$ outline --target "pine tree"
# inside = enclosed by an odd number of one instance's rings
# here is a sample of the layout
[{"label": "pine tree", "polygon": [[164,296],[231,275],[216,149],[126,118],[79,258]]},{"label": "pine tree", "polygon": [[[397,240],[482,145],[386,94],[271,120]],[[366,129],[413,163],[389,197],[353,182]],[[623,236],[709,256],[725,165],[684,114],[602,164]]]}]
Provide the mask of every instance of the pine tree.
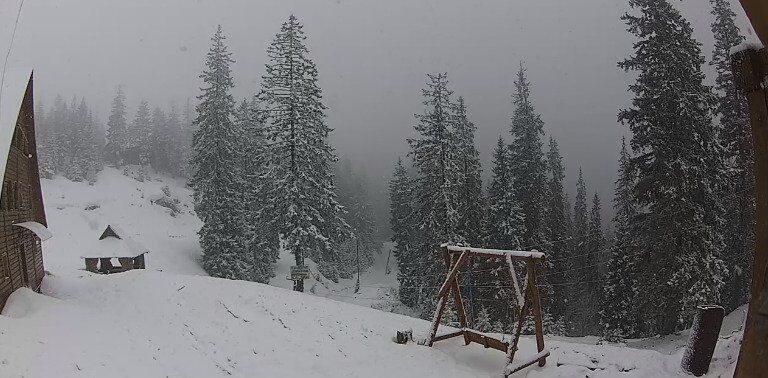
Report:
[{"label": "pine tree", "polygon": [[607,263],[603,298],[600,315],[601,323],[603,328],[602,337],[609,341],[616,342],[628,337],[634,337],[638,335],[636,310],[638,262],[636,258],[637,248],[632,247],[630,228],[633,219],[638,212],[633,195],[635,184],[635,173],[631,166],[631,158],[623,137],[619,161],[618,177],[616,183],[613,205],[615,213],[613,220],[614,230],[614,242],[610,249],[610,255]]},{"label": "pine tree", "polygon": [[421,315],[425,318],[431,318],[434,306],[435,286],[439,285],[437,276],[443,272],[443,263],[436,252],[439,245],[446,242],[450,243],[463,242],[457,233],[458,217],[458,186],[457,141],[453,131],[455,119],[452,114],[451,93],[448,87],[447,74],[442,73],[434,75],[428,75],[427,86],[423,91],[425,112],[416,116],[417,122],[415,129],[420,137],[408,140],[411,147],[411,155],[418,173],[415,184],[415,222],[414,227],[417,231],[412,244],[414,256],[409,263],[419,264],[422,276],[418,281],[420,297]]},{"label": "pine tree", "polygon": [[[509,151],[503,138],[499,137],[492,155],[492,175],[488,190],[488,214],[485,225],[485,243],[489,248],[508,249],[520,249],[525,226],[521,209],[516,200]],[[473,288],[472,297],[495,299],[495,301],[484,304],[483,308],[488,312],[491,319],[504,322],[511,322],[508,308],[514,305],[514,291],[508,286],[512,279],[504,262],[500,270],[498,262],[489,261],[478,264],[477,269],[479,273],[470,272],[469,274],[473,281],[483,283],[480,288]]]},{"label": "pine tree", "polygon": [[521,208],[525,224],[525,229],[521,242],[524,247],[541,248],[545,241],[545,228],[543,220],[544,212],[544,193],[546,186],[545,172],[546,168],[542,150],[543,121],[536,112],[531,99],[531,86],[525,75],[525,70],[521,63],[515,83],[515,92],[513,96],[514,112],[511,122],[511,133],[513,138],[510,147],[510,158],[516,198]]},{"label": "pine tree", "polygon": [[170,146],[171,138],[168,127],[168,119],[164,111],[159,107],[155,107],[150,118],[150,127],[149,148],[148,152],[149,162],[153,169],[158,172],[169,173]]},{"label": "pine tree", "polygon": [[715,88],[717,95],[715,114],[719,115],[719,137],[724,150],[726,173],[721,198],[727,198],[724,202],[725,216],[724,240],[725,244],[723,258],[728,270],[722,296],[725,309],[729,312],[748,301],[755,239],[755,215],[753,163],[754,159],[746,98],[738,91],[730,65],[730,49],[742,43],[744,39],[735,23],[735,14],[726,0],[711,0],[712,13],[715,17],[712,27],[715,43],[711,64],[715,67],[716,73]]},{"label": "pine tree", "polygon": [[644,316],[650,323],[650,332],[668,334],[688,324],[698,304],[718,302],[724,274],[727,270],[719,256],[723,247],[721,234],[722,210],[717,198],[718,174],[723,170],[717,147],[716,136],[709,110],[713,97],[709,87],[705,86],[701,67],[704,62],[699,43],[693,39],[691,26],[667,0],[630,0],[630,5],[638,14],[626,14],[621,18],[627,23],[629,32],[640,38],[634,45],[634,54],[618,64],[621,68],[637,72],[637,81],[629,87],[634,96],[631,108],[620,111],[619,118],[633,133],[631,144],[634,153],[630,163],[639,175],[635,190],[638,207],[644,211],[631,222],[632,241],[642,247],[643,274],[638,275],[641,296],[639,305],[648,311]]},{"label": "pine tree", "polygon": [[242,259],[251,265],[251,280],[263,283],[268,283],[270,278],[274,277],[274,265],[278,258],[279,246],[279,240],[268,219],[262,217],[262,211],[268,202],[261,195],[265,182],[261,179],[266,170],[265,112],[261,109],[257,97],[250,100],[243,100],[234,112],[234,125],[238,136],[236,148],[238,155],[239,164],[234,168],[238,171],[237,184],[239,188],[238,200],[241,204],[240,211],[237,215],[241,218],[242,229],[241,242],[245,247],[246,251]]},{"label": "pine tree", "polygon": [[524,218],[514,195],[515,192],[511,170],[511,163],[508,149],[503,138],[499,137],[492,156],[492,175],[488,190],[488,219],[486,223],[486,243],[490,248],[507,249],[519,249],[524,232]]},{"label": "pine tree", "polygon": [[602,262],[603,250],[605,243],[605,238],[603,232],[601,214],[602,208],[599,195],[596,192],[593,196],[588,225],[587,250],[586,263],[583,270],[584,275],[586,292],[586,309],[588,313],[586,320],[588,334],[600,334],[601,330],[600,328],[599,313],[602,302]]},{"label": "pine tree", "polygon": [[[304,266],[304,257],[310,257],[318,263],[324,275],[332,279],[338,275],[336,271],[338,257],[335,251],[338,244],[349,232],[349,227],[341,217],[343,211],[336,199],[332,164],[336,161],[335,151],[327,141],[331,128],[324,123],[326,107],[321,103],[322,93],[318,85],[318,73],[315,64],[308,56],[303,27],[292,14],[283,25],[267,51],[269,59],[263,79],[261,97],[268,110],[269,121],[267,129],[269,169],[265,177],[273,184],[265,194],[269,200],[267,212],[282,240],[285,248],[294,254],[297,266]],[[294,290],[303,291],[303,281],[295,281]]]},{"label": "pine tree", "polygon": [[[587,282],[591,272],[589,268],[590,262],[590,252],[588,248],[589,240],[589,225],[587,201],[587,190],[582,170],[580,167],[576,190],[576,195],[573,210],[573,234],[572,245],[573,255],[569,258],[564,280],[568,282]],[[582,283],[577,285],[567,285],[568,299],[566,307],[566,317],[564,321],[569,336],[584,336],[589,329],[590,315],[590,299],[591,293],[587,285]]]},{"label": "pine tree", "polygon": [[[565,282],[566,277],[563,272],[567,269],[567,260],[570,248],[570,221],[566,194],[564,189],[565,171],[557,141],[550,137],[549,144],[549,150],[547,154],[548,186],[545,221],[546,227],[546,236],[549,242],[546,249],[548,266],[548,274],[547,279],[552,282],[559,283]],[[567,298],[567,286],[552,286],[550,294],[550,305],[549,312],[555,322],[561,321],[565,313]]]},{"label": "pine tree", "polygon": [[483,306],[480,310],[476,319],[474,323],[473,328],[481,332],[491,332],[493,328],[489,314],[487,310]]},{"label": "pine tree", "polygon": [[185,138],[182,124],[176,106],[172,106],[168,115],[166,126],[169,141],[168,148],[168,158],[167,167],[168,173],[177,176],[181,176],[183,172],[183,168],[186,163],[183,150],[184,138]]},{"label": "pine tree", "polygon": [[149,105],[147,101],[141,101],[137,110],[136,115],[129,131],[129,148],[128,159],[130,163],[139,165],[144,169],[150,165],[150,152],[152,127],[152,123]]},{"label": "pine tree", "polygon": [[457,228],[457,232],[468,245],[479,246],[482,239],[482,228],[484,211],[482,197],[482,169],[479,157],[479,152],[476,147],[474,138],[476,127],[468,118],[466,106],[463,97],[458,97],[455,107],[455,119],[453,132],[456,138],[458,151],[457,162],[459,170],[459,189],[457,209],[459,218]]},{"label": "pine tree", "polygon": [[123,155],[126,147],[128,127],[126,116],[125,96],[121,87],[118,87],[116,95],[112,102],[110,115],[107,124],[107,132],[106,136],[107,140],[104,157],[108,163],[118,166],[122,164]]},{"label": "pine tree", "polygon": [[373,206],[369,197],[369,186],[366,178],[360,173],[354,171],[350,159],[344,158],[336,173],[338,200],[345,210],[343,217],[346,222],[352,229],[354,236],[342,241],[339,251],[340,263],[338,267],[340,276],[344,278],[350,278],[357,271],[358,263],[363,271],[374,263],[374,253],[380,251],[381,245],[376,240],[376,226],[374,221]]},{"label": "pine tree", "polygon": [[399,296],[401,302],[407,306],[415,306],[418,300],[415,288],[416,283],[412,278],[418,274],[419,269],[414,264],[414,257],[412,244],[414,231],[412,226],[413,218],[413,182],[401,158],[398,159],[392,178],[389,183],[390,209],[390,225],[392,230],[393,254],[397,262],[398,268]]},{"label": "pine tree", "polygon": [[192,176],[190,182],[194,191],[195,211],[203,222],[203,226],[199,232],[203,267],[211,276],[235,279],[248,279],[252,277],[252,266],[247,250],[247,246],[243,245],[241,206],[238,193],[241,188],[239,173],[240,153],[237,149],[239,135],[238,130],[232,119],[235,103],[230,91],[234,85],[229,64],[234,62],[225,44],[225,37],[220,25],[212,38],[212,45],[206,57],[205,68],[200,76],[203,82],[202,93],[197,97],[200,101],[196,108],[197,116],[194,121],[196,130],[193,136]]}]

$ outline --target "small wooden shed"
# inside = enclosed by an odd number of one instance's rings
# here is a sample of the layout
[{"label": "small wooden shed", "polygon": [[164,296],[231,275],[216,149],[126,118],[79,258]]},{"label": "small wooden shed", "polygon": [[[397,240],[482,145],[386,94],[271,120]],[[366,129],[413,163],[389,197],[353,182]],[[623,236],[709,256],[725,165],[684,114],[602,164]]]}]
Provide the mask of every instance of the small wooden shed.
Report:
[{"label": "small wooden shed", "polygon": [[85,262],[85,269],[92,272],[106,274],[122,272],[134,269],[145,269],[145,254],[149,252],[147,248],[129,238],[117,227],[113,225],[108,225],[98,239],[86,245],[82,257]]}]

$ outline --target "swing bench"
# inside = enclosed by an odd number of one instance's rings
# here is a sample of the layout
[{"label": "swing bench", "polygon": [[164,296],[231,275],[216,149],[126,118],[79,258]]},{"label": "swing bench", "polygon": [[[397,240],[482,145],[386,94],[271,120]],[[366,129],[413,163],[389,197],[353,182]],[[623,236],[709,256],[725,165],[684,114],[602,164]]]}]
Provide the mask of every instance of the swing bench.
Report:
[{"label": "swing bench", "polygon": [[[465,346],[473,342],[488,348],[497,349],[507,354],[507,362],[503,374],[506,377],[537,362],[541,368],[545,365],[549,350],[544,348],[544,343],[539,293],[536,281],[535,264],[544,260],[544,253],[533,251],[516,251],[475,248],[443,244],[440,249],[449,272],[437,295],[438,301],[426,346],[432,347],[435,342],[463,335]],[[466,263],[470,256],[478,256],[493,259],[503,258],[507,264],[516,292],[518,304],[522,303],[518,310],[517,327],[511,344],[467,327],[467,318],[459,286],[458,274],[460,270]],[[513,363],[524,321],[530,308],[535,324],[535,333],[538,353],[516,364]],[[437,331],[446,305],[452,292],[455,308],[458,315],[461,329],[457,331],[438,335]],[[527,273],[523,293],[519,287],[513,261],[525,261]]]}]

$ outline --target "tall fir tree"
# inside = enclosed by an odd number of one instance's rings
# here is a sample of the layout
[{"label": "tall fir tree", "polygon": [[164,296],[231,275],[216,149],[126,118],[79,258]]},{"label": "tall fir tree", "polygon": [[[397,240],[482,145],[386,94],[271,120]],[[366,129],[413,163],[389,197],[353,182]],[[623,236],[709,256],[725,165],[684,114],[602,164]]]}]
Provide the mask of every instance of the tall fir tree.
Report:
[{"label": "tall fir tree", "polygon": [[468,245],[479,246],[482,239],[482,228],[484,212],[482,194],[482,169],[479,157],[479,152],[475,145],[475,136],[476,126],[468,119],[466,103],[462,97],[458,97],[455,107],[454,133],[458,147],[457,164],[459,171],[459,188],[457,209],[459,218],[457,231]]},{"label": "tall fir tree", "polygon": [[417,284],[414,280],[415,276],[419,275],[419,268],[414,257],[413,236],[415,231],[413,227],[413,210],[415,205],[413,199],[413,182],[406,167],[403,163],[402,158],[398,158],[392,178],[389,183],[390,209],[390,223],[392,231],[393,253],[397,262],[398,270],[399,294],[400,301],[407,306],[416,306],[418,302],[418,292],[415,288]]},{"label": "tall fir tree", "polygon": [[[331,129],[325,122],[325,107],[322,102],[322,92],[318,84],[318,72],[314,62],[309,58],[303,26],[291,14],[267,50],[269,61],[266,65],[266,73],[263,77],[261,98],[268,112],[268,125],[267,129],[269,169],[264,177],[272,183],[265,194],[269,201],[265,208],[274,228],[281,236],[284,247],[295,255],[296,266],[304,266],[304,257],[311,257],[319,264],[323,274],[332,279],[338,276],[336,247],[349,233],[349,227],[341,217],[343,211],[336,199],[333,171],[336,155],[328,140]],[[294,290],[303,291],[303,280],[295,281]]]},{"label": "tall fir tree", "polygon": [[603,231],[602,218],[601,214],[602,210],[601,201],[598,193],[593,194],[588,224],[587,251],[585,264],[583,268],[584,277],[586,282],[584,285],[586,289],[585,304],[587,312],[586,323],[586,333],[592,335],[600,334],[601,330],[599,314],[602,303],[602,288],[603,284],[602,277],[602,263],[603,249],[605,245],[605,237]]},{"label": "tall fir tree", "polygon": [[122,164],[123,155],[126,148],[128,127],[124,92],[121,87],[118,87],[115,97],[112,102],[111,109],[107,124],[107,135],[106,133],[107,142],[104,155],[106,162],[118,166]]},{"label": "tall fir tree", "polygon": [[[546,248],[549,274],[546,278],[551,282],[560,283],[565,282],[565,276],[563,272],[567,269],[567,261],[570,249],[570,223],[567,199],[564,187],[565,169],[557,141],[550,136],[549,143],[549,149],[547,155],[548,182],[547,189],[547,201],[545,211],[546,236],[549,243]],[[560,322],[564,316],[568,295],[566,286],[552,286],[550,292],[550,305],[549,312],[554,322]]]},{"label": "tall fir tree", "polygon": [[195,211],[204,224],[199,232],[203,267],[212,276],[234,279],[251,279],[251,261],[243,244],[241,207],[238,192],[241,188],[239,172],[238,130],[233,120],[235,102],[230,92],[234,85],[231,73],[230,66],[233,61],[225,43],[226,38],[220,25],[212,38],[212,45],[206,57],[205,68],[200,76],[203,82],[197,108],[197,116],[194,121],[196,127],[192,144],[193,154],[191,162],[192,172],[190,183],[194,191]]},{"label": "tall fir tree", "polygon": [[721,198],[726,198],[724,203],[725,215],[724,241],[725,245],[723,258],[728,270],[722,294],[724,307],[729,312],[748,301],[755,241],[755,203],[753,166],[754,158],[746,97],[737,89],[730,63],[730,49],[742,43],[745,39],[740,33],[735,21],[736,16],[727,0],[711,0],[712,13],[715,18],[712,27],[715,43],[711,64],[716,70],[715,88],[717,99],[715,114],[719,116],[719,137],[724,150],[723,157],[727,168]]},{"label": "tall fir tree", "polygon": [[636,184],[635,173],[631,166],[631,157],[626,145],[624,138],[622,138],[618,175],[614,194],[613,207],[615,214],[613,219],[614,231],[614,240],[606,267],[606,272],[600,316],[602,328],[602,337],[608,341],[617,342],[626,338],[638,336],[636,308],[638,269],[637,248],[632,246],[630,228],[633,219],[638,213],[633,192]]},{"label": "tall fir tree", "polygon": [[581,284],[567,286],[566,316],[563,323],[569,336],[584,336],[589,332],[591,293],[586,284],[582,283],[591,280],[589,269],[590,262],[589,239],[589,220],[586,184],[581,167],[579,169],[575,200],[573,208],[573,237],[571,245],[573,253],[568,260],[568,264],[565,271],[564,280],[568,282],[580,282]]},{"label": "tall fir tree", "polygon": [[637,72],[636,82],[628,87],[634,96],[631,108],[620,111],[619,118],[633,133],[631,144],[634,153],[631,166],[637,170],[638,180],[635,191],[638,207],[644,210],[631,221],[632,243],[642,246],[643,269],[638,278],[641,294],[639,306],[647,310],[645,316],[651,333],[668,334],[689,324],[697,304],[718,302],[724,274],[727,270],[720,257],[723,248],[721,208],[717,196],[718,174],[723,171],[710,111],[713,98],[710,88],[704,85],[703,58],[699,43],[693,39],[691,25],[667,0],[629,0],[634,13],[627,13],[621,18],[628,24],[628,31],[638,38],[631,56],[618,64],[624,70]]},{"label": "tall fir tree", "polygon": [[[488,213],[485,223],[485,243],[489,248],[506,249],[520,249],[525,225],[523,214],[515,196],[512,169],[509,150],[504,139],[500,136],[492,154],[492,174],[487,194],[488,206]],[[492,299],[493,301],[483,303],[481,308],[485,310],[491,321],[499,321],[507,325],[514,320],[510,317],[509,308],[515,304],[514,293],[508,283],[512,281],[508,269],[498,269],[499,265],[496,261],[478,264],[478,273],[469,272],[474,282],[482,283],[479,288],[474,288],[473,297]],[[478,313],[477,318],[479,322],[485,315]]]},{"label": "tall fir tree", "polygon": [[536,111],[531,98],[531,85],[526,76],[524,67],[521,62],[514,85],[513,103],[515,107],[511,122],[511,128],[512,140],[510,146],[510,159],[516,198],[521,208],[525,224],[525,230],[521,242],[524,247],[540,248],[545,242],[545,226],[543,221],[544,211],[544,196],[546,185],[546,179],[545,175],[546,167],[542,150],[543,121]]},{"label": "tall fir tree", "polygon": [[135,116],[129,131],[129,148],[130,152],[127,154],[131,163],[146,167],[150,165],[150,159],[152,132],[152,121],[149,104],[148,102],[142,100],[139,105]]},{"label": "tall fir tree", "polygon": [[416,222],[414,226],[417,231],[412,244],[414,255],[410,262],[419,265],[422,276],[417,284],[419,288],[421,315],[426,318],[431,318],[440,274],[443,270],[443,263],[436,252],[439,245],[446,242],[454,243],[465,241],[457,234],[458,218],[458,176],[457,141],[454,132],[454,121],[450,97],[452,92],[448,87],[447,74],[442,73],[434,75],[428,75],[427,86],[423,91],[425,112],[416,115],[417,123],[414,128],[420,136],[408,140],[417,174],[415,185]]},{"label": "tall fir tree", "polygon": [[251,280],[263,283],[268,283],[270,278],[274,277],[274,265],[277,261],[279,249],[279,239],[268,219],[262,217],[262,211],[266,205],[268,199],[262,197],[263,185],[269,185],[261,179],[266,171],[266,154],[265,119],[266,113],[261,109],[257,97],[250,100],[243,100],[236,108],[234,112],[234,124],[238,137],[236,147],[238,163],[236,168],[238,172],[238,200],[241,204],[240,212],[235,215],[240,216],[242,227],[241,242],[245,247],[245,254],[243,259],[251,265]]}]

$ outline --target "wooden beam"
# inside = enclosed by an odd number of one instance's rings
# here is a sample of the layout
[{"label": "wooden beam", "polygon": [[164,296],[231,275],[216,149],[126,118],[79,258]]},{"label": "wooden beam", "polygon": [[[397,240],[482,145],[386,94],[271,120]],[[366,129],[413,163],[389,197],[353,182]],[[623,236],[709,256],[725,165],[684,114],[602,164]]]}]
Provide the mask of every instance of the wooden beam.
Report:
[{"label": "wooden beam", "polygon": [[[531,297],[531,307],[532,307],[535,324],[535,332],[538,352],[542,352],[544,350],[543,327],[543,322],[540,303],[539,293],[536,280],[536,275],[535,260],[531,258],[527,261],[528,277],[528,281],[527,285],[530,289]],[[539,359],[539,366],[542,367],[546,364],[546,356],[544,356]]]},{"label": "wooden beam", "polygon": [[434,337],[433,342],[449,339],[454,337],[461,336],[465,333],[462,329],[458,331],[440,335]]},{"label": "wooden beam", "polygon": [[506,353],[510,344],[501,341],[497,339],[476,331],[468,329],[464,329],[464,335],[469,338],[470,341],[482,345],[486,348],[492,348]]},{"label": "wooden beam", "polygon": [[[732,62],[732,70],[738,86],[747,97],[754,149],[756,206],[756,236],[750,299],[743,339],[735,373],[735,377],[753,377],[762,376],[768,372],[768,282],[768,211],[768,101],[765,88],[760,87],[768,71],[768,55],[765,49],[760,51],[746,50],[733,55]],[[754,1],[741,0],[743,4],[748,3],[757,8],[768,7],[764,0]],[[764,17],[763,22],[768,22]]]},{"label": "wooden beam", "polygon": [[764,45],[768,45],[768,3],[764,0],[739,0],[757,35]]},{"label": "wooden beam", "polygon": [[455,278],[459,270],[463,264],[467,255],[465,251],[459,257],[455,264],[454,264],[441,288],[438,293],[438,297],[442,297],[447,295],[448,291],[452,286]]},{"label": "wooden beam", "polygon": [[[547,349],[545,349],[524,362],[517,365],[509,364],[508,365],[505,371],[505,377],[506,377],[535,363],[539,360],[544,359],[550,355],[550,351]],[[594,370],[593,368],[589,370]]]},{"label": "wooden beam", "polygon": [[428,346],[432,347],[436,337],[437,330],[439,326],[445,306],[447,298],[447,296],[443,296],[439,298],[438,304],[436,309],[431,327],[430,336],[428,342]]}]

